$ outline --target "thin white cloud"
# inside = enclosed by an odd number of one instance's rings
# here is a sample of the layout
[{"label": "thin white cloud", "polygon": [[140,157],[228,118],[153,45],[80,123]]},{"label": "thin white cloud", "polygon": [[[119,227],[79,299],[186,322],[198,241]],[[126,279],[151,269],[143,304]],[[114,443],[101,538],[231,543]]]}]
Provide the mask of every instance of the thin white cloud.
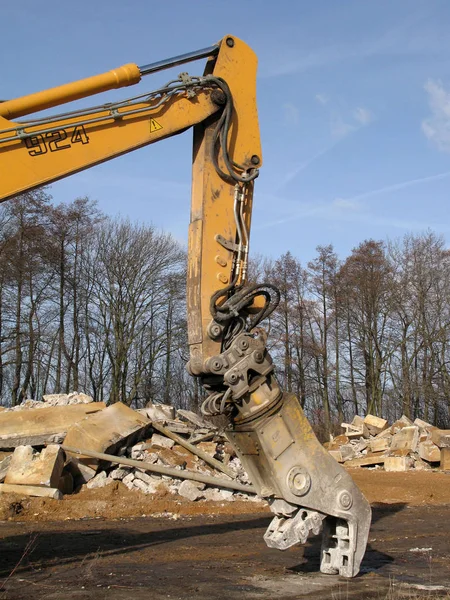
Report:
[{"label": "thin white cloud", "polygon": [[[328,221],[354,222],[393,227],[405,230],[439,229],[441,231],[450,231],[450,225],[431,223],[420,222],[404,219],[399,219],[375,215],[365,209],[364,205],[361,201],[365,199],[386,193],[450,177],[450,171],[438,174],[409,180],[362,193],[356,196],[344,198],[338,197],[329,202],[315,202],[303,203],[292,212],[279,219],[270,221],[259,226],[258,229],[265,229],[273,226],[280,225],[302,218],[318,218]],[[270,202],[281,207],[285,204],[292,204],[289,200],[278,197],[272,197]]]},{"label": "thin white cloud", "polygon": [[321,93],[317,93],[315,96],[316,101],[323,106],[327,104],[329,99],[325,94]]},{"label": "thin white cloud", "polygon": [[314,162],[325,155],[329,152],[338,144],[340,140],[337,140],[328,146],[320,150],[307,160],[302,162],[297,166],[286,174],[277,187],[275,191],[278,192],[286,185],[292,181],[299,174],[308,167]]},{"label": "thin white cloud", "polygon": [[422,121],[422,130],[425,136],[442,151],[446,152],[450,152],[450,92],[445,89],[441,81],[429,79],[425,85],[425,89],[428,94],[431,111],[431,115]]},{"label": "thin white cloud", "polygon": [[[441,40],[439,35],[428,36],[423,31],[423,25],[420,13],[412,13],[400,21],[393,27],[385,31],[379,36],[371,39],[365,36],[363,40],[328,45],[302,52],[296,47],[287,47],[280,41],[281,52],[270,52],[271,65],[267,59],[268,68],[260,74],[262,78],[283,76],[331,66],[344,62],[359,61],[375,56],[400,56],[423,55],[427,53],[438,54],[445,48],[445,40]],[[288,56],[293,56],[289,61]],[[417,25],[421,26],[420,30]]]},{"label": "thin white cloud", "polygon": [[373,121],[374,117],[373,113],[369,109],[362,107],[357,107],[353,112],[353,118],[359,123],[363,126],[367,125]]},{"label": "thin white cloud", "polygon": [[334,113],[331,115],[330,126],[330,131],[332,136],[336,138],[344,138],[355,130],[355,125],[344,120],[340,114]]},{"label": "thin white cloud", "polygon": [[408,180],[387,186],[368,191],[349,198],[340,198],[339,200],[344,200],[350,202],[358,201],[393,191],[397,191],[403,189],[413,186],[443,179],[450,177],[450,170],[439,174]]},{"label": "thin white cloud", "polygon": [[298,126],[300,119],[300,114],[298,108],[292,103],[287,102],[282,105],[283,110],[284,114],[284,119],[285,123],[289,126]]}]

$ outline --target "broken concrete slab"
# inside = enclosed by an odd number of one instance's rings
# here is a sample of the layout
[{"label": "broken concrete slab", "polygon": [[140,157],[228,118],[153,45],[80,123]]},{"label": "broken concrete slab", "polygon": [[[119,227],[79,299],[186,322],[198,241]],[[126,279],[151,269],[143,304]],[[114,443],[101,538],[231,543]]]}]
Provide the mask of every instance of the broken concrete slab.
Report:
[{"label": "broken concrete slab", "polygon": [[429,423],[419,418],[417,418],[414,420],[414,424],[423,429],[431,431],[433,429],[435,429],[435,427]]},{"label": "broken concrete slab", "polygon": [[386,456],[379,454],[375,456],[371,455],[360,458],[353,459],[344,463],[346,467],[359,467],[370,466],[380,464],[380,465],[384,464]]},{"label": "broken concrete slab", "polygon": [[209,488],[204,490],[203,495],[205,499],[211,501],[215,501],[234,500],[234,493],[230,490],[226,490],[214,488]]},{"label": "broken concrete slab", "polygon": [[204,497],[204,493],[195,485],[194,485],[192,481],[186,480],[180,484],[178,490],[178,494],[183,497],[191,501],[195,501],[203,497]]},{"label": "broken concrete slab", "polygon": [[384,467],[386,471],[395,472],[400,472],[407,471],[413,466],[413,461],[410,457],[406,456],[402,457],[388,456],[385,460]]},{"label": "broken concrete slab", "polygon": [[440,448],[436,445],[430,440],[422,442],[418,444],[418,452],[420,457],[424,460],[428,462],[440,462],[441,456],[440,452]]},{"label": "broken concrete slab", "polygon": [[440,466],[441,470],[450,471],[450,448],[445,447],[440,450]]},{"label": "broken concrete slab", "polygon": [[77,457],[71,456],[67,464],[66,463],[66,468],[72,475],[77,486],[86,483],[92,479],[96,475],[96,470],[82,463]]},{"label": "broken concrete slab", "polygon": [[170,449],[175,445],[175,441],[169,438],[159,434],[154,433],[151,439],[151,443],[152,447],[168,448]]},{"label": "broken concrete slab", "polygon": [[203,418],[192,411],[181,409],[177,409],[177,416],[191,423],[200,428],[217,429],[217,427],[209,423]]},{"label": "broken concrete slab", "polygon": [[105,403],[92,403],[67,406],[59,406],[12,412],[4,411],[0,413],[0,448],[14,448],[22,445],[43,446],[53,435],[64,435],[71,426],[85,418],[105,409]]},{"label": "broken concrete slab", "polygon": [[5,484],[0,484],[0,493],[15,493],[20,495],[42,497],[46,497],[59,500],[62,498],[62,493],[57,489],[37,486],[8,484],[4,483]]},{"label": "broken concrete slab", "polygon": [[122,480],[129,474],[131,469],[128,467],[120,467],[113,470],[109,473],[109,477],[112,479],[117,480]]},{"label": "broken concrete slab", "polygon": [[390,447],[392,451],[403,449],[405,449],[409,452],[415,452],[417,448],[419,437],[419,428],[416,426],[406,426],[401,429],[393,436],[392,441]]},{"label": "broken concrete slab", "polygon": [[9,468],[10,463],[12,458],[12,455],[8,456],[6,456],[0,463],[0,483],[4,481]]},{"label": "broken concrete slab", "polygon": [[376,416],[369,414],[364,418],[364,424],[368,430],[371,435],[375,435],[385,430],[388,426],[388,421]]},{"label": "broken concrete slab", "polygon": [[165,404],[154,404],[150,402],[144,409],[139,409],[138,412],[139,412],[148,418],[153,421],[162,421],[173,420],[175,417],[175,410],[172,406]]},{"label": "broken concrete slab", "polygon": [[414,460],[414,469],[416,470],[423,471],[427,471],[431,470],[431,466],[426,462],[416,455],[415,454],[413,458]]},{"label": "broken concrete slab", "polygon": [[353,446],[349,444],[347,444],[340,447],[340,450],[343,461],[345,462],[354,458],[355,458],[355,452]]},{"label": "broken concrete slab", "polygon": [[8,471],[5,478],[5,483],[15,485],[20,485],[43,486],[51,488],[57,488],[64,466],[64,453],[59,445],[48,445],[40,454],[34,451],[32,446],[21,446],[16,448],[12,456]]},{"label": "broken concrete slab", "polygon": [[[364,435],[364,431],[363,427],[355,426],[355,425],[343,422],[342,424],[341,422],[341,427],[345,429],[345,435],[349,440],[353,439],[361,437],[361,436],[365,437]],[[368,431],[367,429],[366,427],[366,431]]]},{"label": "broken concrete slab", "polygon": [[99,473],[86,484],[87,489],[96,489],[105,487],[114,481],[112,480],[114,479],[109,479],[105,471],[102,471]]},{"label": "broken concrete slab", "polygon": [[389,447],[389,440],[386,438],[375,439],[377,438],[370,440],[370,448],[372,453],[381,452],[387,450]]},{"label": "broken concrete slab", "polygon": [[[132,445],[150,429],[151,421],[122,403],[118,402],[95,414],[91,415],[70,427],[65,438],[65,445],[103,453],[109,452],[113,454],[120,444]],[[99,461],[94,458],[85,456],[79,457],[79,461],[95,469],[97,469]]]},{"label": "broken concrete slab", "polygon": [[440,448],[450,448],[450,430],[433,429],[431,433],[431,438],[432,442]]},{"label": "broken concrete slab", "polygon": [[86,394],[77,392],[73,392],[68,394],[49,394],[43,396],[43,402],[50,406],[61,406],[79,404],[86,404],[94,402],[93,398]]}]

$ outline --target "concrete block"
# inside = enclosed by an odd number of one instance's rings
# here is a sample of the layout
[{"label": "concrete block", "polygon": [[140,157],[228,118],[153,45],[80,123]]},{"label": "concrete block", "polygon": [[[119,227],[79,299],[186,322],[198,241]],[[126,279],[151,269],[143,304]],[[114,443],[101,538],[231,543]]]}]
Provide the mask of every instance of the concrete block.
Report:
[{"label": "concrete block", "polygon": [[353,441],[352,444],[356,453],[360,453],[367,449],[369,447],[370,441],[367,439],[361,438],[357,441]]},{"label": "concrete block", "polygon": [[382,465],[385,461],[385,456],[379,453],[375,455],[369,455],[361,458],[357,458],[346,462],[345,465],[347,467],[359,467],[370,466],[378,464]]},{"label": "concrete block", "polygon": [[172,406],[165,404],[157,404],[149,403],[143,410],[148,418],[153,421],[160,421],[173,420],[175,417],[175,410]]},{"label": "concrete block", "polygon": [[419,437],[419,428],[416,426],[406,426],[401,429],[393,436],[390,447],[392,451],[402,449],[406,449],[410,452],[415,452],[417,448]]},{"label": "concrete block", "polygon": [[370,442],[370,446],[371,452],[381,452],[387,450],[389,447],[389,440],[385,438],[382,438],[378,439],[372,439]]},{"label": "concrete block", "polygon": [[152,446],[154,447],[156,446],[162,448],[172,448],[175,444],[175,442],[169,438],[166,437],[156,433],[155,432],[152,436],[151,441]]},{"label": "concrete block", "polygon": [[148,485],[151,485],[155,483],[155,481],[160,482],[160,478],[156,478],[146,473],[139,470],[135,470],[134,474],[135,476],[135,480],[138,479],[142,481]]},{"label": "concrete block", "polygon": [[0,413],[0,448],[14,448],[21,445],[44,445],[52,435],[65,434],[71,426],[85,418],[106,408],[104,403],[92,403],[67,406],[59,406],[12,412],[5,411]]},{"label": "concrete block", "polygon": [[387,420],[368,414],[364,419],[364,423],[368,430],[371,435],[375,435],[385,430],[388,426]]},{"label": "concrete block", "polygon": [[412,426],[413,424],[412,420],[410,418],[403,414],[400,418],[399,420],[403,422],[408,426]]},{"label": "concrete block", "polygon": [[129,489],[132,489],[133,485],[133,482],[135,478],[135,476],[133,472],[131,472],[122,479],[122,483]]},{"label": "concrete block", "polygon": [[431,433],[431,438],[432,442],[440,448],[450,448],[450,430],[433,429]]},{"label": "concrete block", "polygon": [[113,482],[113,479],[109,479],[105,471],[102,471],[99,473],[86,484],[87,489],[94,489],[106,487],[109,484]]},{"label": "concrete block", "polygon": [[197,444],[196,447],[204,452],[205,452],[214,457],[217,452],[217,443],[215,442],[211,442],[205,441]]},{"label": "concrete block", "polygon": [[396,471],[400,472],[409,470],[412,466],[413,462],[411,458],[406,456],[404,457],[400,457],[388,456],[385,460],[384,467],[386,471]]},{"label": "concrete block", "polygon": [[[116,403],[101,411],[86,418],[70,427],[65,438],[65,444],[81,450],[85,449],[103,453],[114,454],[116,448],[122,444],[130,445],[135,443],[139,437],[144,435],[151,425],[151,421],[122,403]],[[77,455],[80,461],[96,470],[99,460]]]},{"label": "concrete block", "polygon": [[78,485],[86,483],[94,477],[96,473],[95,469],[93,469],[79,461],[76,457],[72,456],[66,466],[66,467],[71,473],[74,479],[76,485]]},{"label": "concrete block", "polygon": [[358,415],[355,415],[352,421],[352,426],[356,427],[362,432],[362,436],[365,438],[369,438],[370,434],[368,429],[364,421],[364,418]]},{"label": "concrete block", "polygon": [[445,447],[447,448],[442,448],[440,451],[441,458],[440,459],[440,465],[441,469],[446,471],[450,471],[450,448]]},{"label": "concrete block", "polygon": [[420,471],[427,471],[431,470],[431,466],[426,462],[419,457],[419,456],[416,455],[413,457],[414,461],[414,469]]},{"label": "concrete block", "polygon": [[350,444],[348,444],[340,447],[340,451],[342,458],[344,462],[353,459],[355,456],[355,452],[353,448]]},{"label": "concrete block", "polygon": [[388,454],[391,456],[398,457],[404,457],[409,455],[410,454],[410,450],[407,448],[401,448],[397,449],[393,449],[395,450],[390,449]]},{"label": "concrete block", "polygon": [[20,446],[15,449],[5,479],[5,483],[15,485],[21,485],[42,486],[56,488],[62,473],[64,466],[64,453],[60,447],[56,445],[48,445],[40,454],[34,451],[32,446]]},{"label": "concrete block", "polygon": [[421,428],[426,430],[430,430],[435,429],[435,427],[429,423],[422,420],[418,418],[417,417],[414,421],[414,424]]},{"label": "concrete block", "polygon": [[142,492],[146,494],[155,494],[161,484],[161,479],[149,478],[149,483],[137,477],[132,482],[133,489],[137,489]]},{"label": "concrete block", "polygon": [[196,487],[192,482],[188,480],[184,480],[180,485],[178,489],[178,494],[183,497],[191,501],[195,501],[205,496],[204,495],[203,492]]},{"label": "concrete block", "polygon": [[120,467],[113,470],[109,473],[109,477],[112,479],[117,480],[123,480],[130,472],[131,467]]},{"label": "concrete block", "polygon": [[0,482],[4,481],[9,468],[10,463],[12,458],[12,455],[8,456],[6,456],[0,463]]},{"label": "concrete block", "polygon": [[29,496],[42,497],[46,497],[59,500],[62,498],[62,493],[58,489],[38,486],[8,484],[4,484],[0,484],[0,493],[13,493],[21,495]]},{"label": "concrete block", "polygon": [[429,441],[421,442],[418,446],[418,452],[420,457],[428,462],[440,462],[441,458],[440,450],[438,446],[434,444],[430,439]]},{"label": "concrete block", "polygon": [[203,494],[206,500],[213,501],[227,501],[234,500],[234,496],[232,491],[223,489],[209,488],[204,490]]},{"label": "concrete block", "polygon": [[[356,421],[357,425],[353,423],[357,417],[356,416],[351,424],[347,423],[341,423],[341,427],[345,428],[345,434],[349,439],[353,439],[358,438],[362,436],[364,437],[368,437],[369,433],[367,428],[363,422]],[[359,416],[358,419],[362,419]]]},{"label": "concrete block", "polygon": [[73,392],[69,394],[51,394],[43,396],[43,401],[50,406],[59,406],[79,404],[88,404],[94,401],[92,397],[83,393]]},{"label": "concrete block", "polygon": [[187,410],[179,409],[177,412],[177,416],[193,424],[197,427],[202,428],[212,429],[216,429],[216,427],[208,422],[202,417],[191,411]]}]

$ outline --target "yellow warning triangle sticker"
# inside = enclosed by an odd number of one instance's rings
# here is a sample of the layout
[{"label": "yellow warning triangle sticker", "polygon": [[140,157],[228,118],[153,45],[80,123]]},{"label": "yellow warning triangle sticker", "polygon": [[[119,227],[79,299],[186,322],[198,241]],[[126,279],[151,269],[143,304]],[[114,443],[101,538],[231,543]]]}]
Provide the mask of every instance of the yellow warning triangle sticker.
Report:
[{"label": "yellow warning triangle sticker", "polygon": [[151,118],[150,121],[150,133],[153,133],[162,129],[163,127],[155,119]]}]

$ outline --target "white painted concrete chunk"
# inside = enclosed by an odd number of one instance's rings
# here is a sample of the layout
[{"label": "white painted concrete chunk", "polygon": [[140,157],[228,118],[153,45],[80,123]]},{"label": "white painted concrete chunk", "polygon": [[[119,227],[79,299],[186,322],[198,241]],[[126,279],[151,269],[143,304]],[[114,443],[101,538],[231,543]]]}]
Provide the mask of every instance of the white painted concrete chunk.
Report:
[{"label": "white painted concrete chunk", "polygon": [[163,448],[172,448],[175,444],[175,442],[171,439],[156,433],[155,432],[152,436],[151,440],[152,446],[157,446]]}]

